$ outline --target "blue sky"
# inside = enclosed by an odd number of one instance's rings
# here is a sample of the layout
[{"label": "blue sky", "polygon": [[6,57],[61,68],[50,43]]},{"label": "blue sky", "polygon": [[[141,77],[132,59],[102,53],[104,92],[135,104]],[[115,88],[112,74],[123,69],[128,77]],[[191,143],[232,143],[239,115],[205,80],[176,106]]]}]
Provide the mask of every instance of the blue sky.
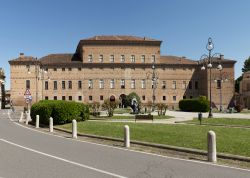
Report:
[{"label": "blue sky", "polygon": [[213,52],[223,53],[226,58],[233,59],[237,61],[235,68],[235,77],[240,76],[244,60],[250,56],[250,0],[244,0],[239,1],[233,0],[172,0],[82,0],[0,0],[0,67],[5,68],[7,88],[9,88],[9,67],[8,60],[18,57],[19,53],[23,52],[27,55],[39,58],[50,53],[73,53],[80,39],[86,38],[97,35],[127,35],[144,36],[162,40],[161,55],[168,55],[185,56],[194,60],[198,60],[202,54],[207,53],[205,48],[208,37],[212,37],[215,47]]}]

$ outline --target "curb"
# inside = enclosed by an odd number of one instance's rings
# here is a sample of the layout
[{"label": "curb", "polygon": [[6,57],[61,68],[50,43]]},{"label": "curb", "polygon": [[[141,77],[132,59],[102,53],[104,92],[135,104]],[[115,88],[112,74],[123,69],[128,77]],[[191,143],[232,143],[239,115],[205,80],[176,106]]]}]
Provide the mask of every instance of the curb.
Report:
[{"label": "curb", "polygon": [[[224,127],[233,128],[237,128],[250,129],[250,126],[242,126],[232,125],[218,124],[210,124],[202,123],[201,125],[203,126],[213,126]],[[175,121],[176,124],[182,124],[186,125],[184,124],[189,125],[200,125],[199,123],[187,123],[180,121]]]},{"label": "curb", "polygon": [[[157,148],[172,150],[182,152],[196,154],[205,156],[207,155],[207,151],[195,149],[189,148],[180,147],[168,145],[159,144],[149,143],[150,142],[133,141],[131,139],[131,143],[134,144],[146,146]],[[219,158],[235,160],[247,162],[250,162],[250,157],[247,157],[234,155],[222,153],[217,153],[217,157]],[[88,134],[81,134],[79,133],[76,135],[81,136],[93,138],[109,140],[113,141],[124,142],[124,140],[122,139],[110,137],[100,136]],[[72,132],[64,129],[54,127],[54,130],[56,130],[72,134]]]}]

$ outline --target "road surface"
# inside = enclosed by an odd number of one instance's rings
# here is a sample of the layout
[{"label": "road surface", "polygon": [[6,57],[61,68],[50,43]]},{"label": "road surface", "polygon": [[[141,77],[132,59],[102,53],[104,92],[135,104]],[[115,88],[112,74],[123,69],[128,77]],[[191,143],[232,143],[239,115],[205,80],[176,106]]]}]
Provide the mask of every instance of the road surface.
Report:
[{"label": "road surface", "polygon": [[85,178],[125,177],[148,178],[182,178],[210,178],[214,177],[223,178],[250,178],[250,171],[246,170],[215,165],[202,162],[185,160],[161,156],[118,148],[86,142],[74,140],[70,138],[61,137],[38,131],[28,128],[10,120],[7,110],[0,110],[0,177],[11,178],[19,177],[28,178],[53,177],[68,178],[87,177]]}]

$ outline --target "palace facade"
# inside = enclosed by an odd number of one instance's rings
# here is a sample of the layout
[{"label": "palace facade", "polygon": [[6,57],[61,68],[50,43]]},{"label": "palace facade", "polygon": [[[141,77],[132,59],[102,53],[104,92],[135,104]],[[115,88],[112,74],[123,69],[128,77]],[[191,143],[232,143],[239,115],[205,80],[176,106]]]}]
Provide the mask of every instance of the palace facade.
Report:
[{"label": "palace facade", "polygon": [[[105,99],[120,100],[131,92],[136,92],[140,97],[143,104],[155,100],[155,103],[165,103],[171,106],[178,105],[179,100],[187,98],[194,98],[200,95],[209,97],[209,70],[201,70],[202,64],[198,61],[193,60],[182,57],[161,55],[160,48],[162,41],[147,38],[130,36],[96,36],[91,38],[80,40],[77,46],[75,53],[69,54],[50,54],[39,59],[29,56],[25,56],[22,52],[18,58],[9,61],[11,74],[11,98],[14,105],[25,105],[24,93],[28,88],[32,96],[32,103],[42,100],[70,100],[90,103],[96,101],[102,103]],[[220,103],[226,108],[232,100],[234,95],[234,65],[236,61],[222,58],[214,59],[215,63],[212,70],[212,100],[215,106],[219,107]],[[227,77],[227,81],[222,83],[221,76],[221,72],[216,69],[217,63],[223,65],[223,75]],[[155,73],[155,86],[152,80]],[[151,69],[153,65],[155,69]]]}]

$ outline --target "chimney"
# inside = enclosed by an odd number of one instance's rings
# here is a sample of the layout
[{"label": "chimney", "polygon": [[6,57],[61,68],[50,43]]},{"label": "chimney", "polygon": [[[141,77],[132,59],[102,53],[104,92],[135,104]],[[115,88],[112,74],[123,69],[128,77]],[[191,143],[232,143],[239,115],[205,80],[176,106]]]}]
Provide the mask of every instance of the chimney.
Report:
[{"label": "chimney", "polygon": [[20,53],[20,58],[24,58],[24,53]]},{"label": "chimney", "polygon": [[224,60],[224,55],[222,54],[220,54],[220,60]]}]

